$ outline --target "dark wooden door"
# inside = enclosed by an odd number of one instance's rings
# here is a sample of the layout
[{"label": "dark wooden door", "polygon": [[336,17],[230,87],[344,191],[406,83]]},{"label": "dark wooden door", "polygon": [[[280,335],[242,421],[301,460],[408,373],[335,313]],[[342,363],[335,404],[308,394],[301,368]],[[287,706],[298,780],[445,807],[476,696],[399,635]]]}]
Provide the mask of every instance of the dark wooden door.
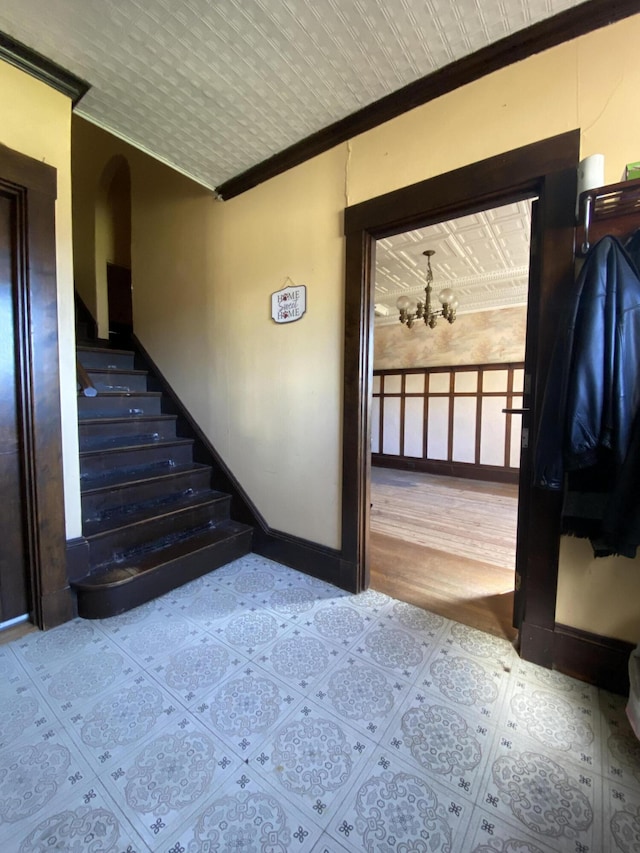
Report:
[{"label": "dark wooden door", "polygon": [[0,193],[0,482],[2,490],[2,504],[0,510],[0,623],[22,616],[28,612],[28,562],[27,541],[24,514],[23,447],[19,401],[21,397],[16,342],[16,254],[15,201],[10,197]]}]

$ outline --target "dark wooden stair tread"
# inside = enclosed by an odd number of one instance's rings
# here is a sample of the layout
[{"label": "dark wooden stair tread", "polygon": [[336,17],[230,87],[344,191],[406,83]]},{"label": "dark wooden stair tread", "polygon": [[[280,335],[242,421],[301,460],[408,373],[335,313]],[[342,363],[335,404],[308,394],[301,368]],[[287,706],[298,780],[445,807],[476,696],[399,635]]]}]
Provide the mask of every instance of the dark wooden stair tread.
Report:
[{"label": "dark wooden stair tread", "polygon": [[179,465],[171,465],[166,463],[149,466],[142,466],[125,472],[116,470],[104,475],[87,478],[83,481],[81,492],[83,496],[94,494],[104,491],[110,491],[118,487],[128,487],[153,481],[158,481],[164,478],[170,479],[182,473],[199,471],[208,467],[199,463]]},{"label": "dark wooden stair tread", "polygon": [[161,413],[159,414],[129,414],[118,416],[92,418],[88,417],[81,420],[82,427],[94,425],[112,425],[116,426],[124,423],[128,424],[133,421],[142,423],[146,421],[163,421],[177,420],[177,415]]},{"label": "dark wooden stair tread", "polygon": [[137,558],[112,565],[72,584],[77,594],[79,614],[87,618],[103,618],[116,615],[151,600],[250,552],[253,528],[231,520],[225,520],[205,531],[197,532],[183,540],[149,552]]},{"label": "dark wooden stair tread", "polygon": [[143,450],[148,447],[154,448],[163,447],[169,448],[179,446],[193,445],[193,439],[179,438],[160,438],[156,440],[149,440],[149,436],[145,435],[140,435],[136,441],[134,436],[127,436],[123,437],[123,444],[117,443],[102,447],[93,447],[81,450],[79,454],[81,458],[89,458],[93,456],[101,456],[111,453],[116,453],[128,450]]},{"label": "dark wooden stair tread", "polygon": [[120,512],[114,512],[102,519],[94,521],[85,521],[83,525],[83,532],[87,539],[94,540],[98,537],[117,534],[121,530],[143,523],[151,519],[178,515],[192,509],[219,504],[229,500],[229,495],[221,492],[209,489],[203,492],[192,492],[188,489],[186,494],[175,493],[169,494],[162,500],[155,499],[139,507],[133,507],[129,513],[124,509]]},{"label": "dark wooden stair tread", "polygon": [[119,451],[130,449],[143,449],[148,446],[158,447],[168,442],[175,444],[179,439],[162,437],[157,433],[142,433],[134,435],[106,435],[93,437],[89,440],[83,439],[81,443],[80,456],[88,457],[92,454],[101,454],[108,450]]},{"label": "dark wooden stair tread", "polygon": [[[102,398],[135,397],[152,398],[162,398],[162,392],[158,391],[140,391],[135,390],[131,391],[100,391],[97,397],[92,399],[99,400]],[[91,368],[87,368],[87,372],[91,372]]]},{"label": "dark wooden stair tread", "polygon": [[96,346],[84,344],[82,345],[77,345],[76,348],[77,353],[84,352],[109,354],[112,355],[121,355],[134,356],[135,354],[133,350],[119,349],[98,345]]},{"label": "dark wooden stair tread", "polygon": [[147,376],[149,371],[131,368],[120,368],[108,367],[106,368],[92,367],[85,368],[89,374],[124,374],[128,375]]},{"label": "dark wooden stair tread", "polygon": [[152,571],[159,566],[183,556],[184,554],[202,550],[225,540],[231,536],[238,536],[253,532],[252,528],[239,522],[224,520],[213,526],[184,537],[181,541],[151,550],[140,556],[108,567],[76,582],[74,586],[78,588],[94,588],[107,585],[122,584],[142,573]]}]

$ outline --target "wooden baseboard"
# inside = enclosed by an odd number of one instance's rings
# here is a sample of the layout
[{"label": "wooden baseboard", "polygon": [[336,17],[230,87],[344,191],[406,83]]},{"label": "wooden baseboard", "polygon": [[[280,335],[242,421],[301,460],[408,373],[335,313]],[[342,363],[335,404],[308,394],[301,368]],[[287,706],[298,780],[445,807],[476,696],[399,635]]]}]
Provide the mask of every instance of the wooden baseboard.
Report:
[{"label": "wooden baseboard", "polygon": [[178,415],[178,431],[181,436],[194,439],[194,460],[212,467],[212,487],[231,495],[231,515],[233,519],[250,525],[254,528],[253,551],[257,553],[300,571],[349,591],[351,578],[355,576],[354,568],[342,559],[341,552],[271,528],[202,430],[193,418],[182,401],[134,333],[131,343],[148,371],[169,404],[165,411]]},{"label": "wooden baseboard", "polygon": [[553,665],[553,656],[554,634],[553,630],[529,623],[525,619],[520,627],[519,644],[519,652],[522,659],[550,669]]},{"label": "wooden baseboard", "polygon": [[339,551],[269,528],[255,530],[253,548],[254,552],[305,573],[350,591],[349,580],[354,574],[352,567],[346,566]]},{"label": "wooden baseboard", "polygon": [[87,539],[83,536],[66,541],[66,554],[67,576],[70,583],[71,583],[89,575],[89,545]]},{"label": "wooden baseboard", "polygon": [[629,687],[628,662],[634,646],[626,642],[585,631],[558,623],[551,629],[529,624],[525,619],[520,632],[520,656],[525,660],[547,668],[553,668],[567,675],[609,691],[623,695],[628,695]]},{"label": "wooden baseboard", "polygon": [[554,667],[564,673],[618,694],[625,695],[629,694],[629,680],[628,667],[630,654],[635,647],[630,643],[598,635],[575,628],[557,623],[554,632],[554,647],[553,651]]},{"label": "wooden baseboard", "polygon": [[394,456],[376,453],[371,455],[371,462],[373,466],[399,470],[414,471],[443,476],[447,476],[492,482],[517,484],[519,480],[519,471],[515,469],[509,469],[465,463],[428,460],[409,457]]},{"label": "wooden baseboard", "polygon": [[40,600],[41,618],[41,625],[38,626],[43,630],[48,630],[63,624],[71,620],[77,616],[77,607],[75,595],[68,585],[43,596]]}]

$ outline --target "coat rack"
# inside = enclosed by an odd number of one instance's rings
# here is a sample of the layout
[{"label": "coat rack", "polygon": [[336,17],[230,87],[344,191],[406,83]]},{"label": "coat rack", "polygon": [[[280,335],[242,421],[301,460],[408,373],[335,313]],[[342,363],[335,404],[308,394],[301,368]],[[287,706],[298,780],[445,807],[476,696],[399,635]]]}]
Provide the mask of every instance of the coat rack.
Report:
[{"label": "coat rack", "polygon": [[584,191],[579,197],[577,236],[577,254],[585,255],[592,244],[607,235],[624,238],[637,229],[640,223],[640,178]]}]

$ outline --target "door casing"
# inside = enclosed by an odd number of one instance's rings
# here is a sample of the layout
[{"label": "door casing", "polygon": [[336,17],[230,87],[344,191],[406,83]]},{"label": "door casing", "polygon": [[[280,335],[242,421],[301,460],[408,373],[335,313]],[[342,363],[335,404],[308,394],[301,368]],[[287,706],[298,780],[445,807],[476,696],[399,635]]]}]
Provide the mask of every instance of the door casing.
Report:
[{"label": "door casing", "polygon": [[[377,239],[525,198],[538,198],[532,243],[534,248],[528,307],[525,372],[531,376],[530,393],[523,406],[529,408],[530,448],[535,446],[541,403],[562,305],[573,284],[575,206],[580,139],[578,129],[461,168],[347,208],[345,212],[346,261],[343,428],[342,539],[341,585],[361,592],[369,583],[370,417],[373,358],[373,272]],[[560,506],[558,494],[532,488],[531,453],[524,453],[520,477],[518,534],[520,544],[516,566],[516,620],[520,633],[520,650],[523,658],[551,667],[558,567]]]},{"label": "door casing", "polygon": [[13,238],[15,261],[15,337],[16,345],[17,399],[23,474],[23,492],[29,579],[29,612],[31,621],[41,628],[49,628],[71,619],[74,614],[73,598],[67,579],[61,428],[56,271],[55,212],[57,174],[55,168],[0,145],[0,190],[11,202],[14,233]]}]

